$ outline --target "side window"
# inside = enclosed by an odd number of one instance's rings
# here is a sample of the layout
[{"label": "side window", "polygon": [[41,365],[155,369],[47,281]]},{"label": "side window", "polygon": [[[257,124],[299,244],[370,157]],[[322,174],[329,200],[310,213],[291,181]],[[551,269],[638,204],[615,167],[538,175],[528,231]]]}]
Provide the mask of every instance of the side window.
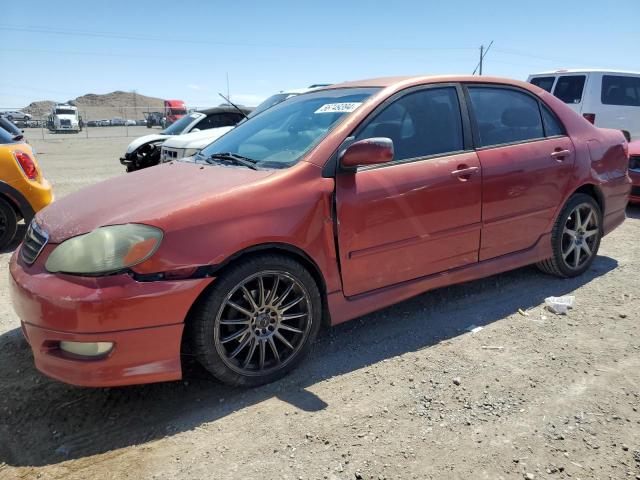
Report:
[{"label": "side window", "polygon": [[560,76],[556,84],[553,94],[565,103],[570,104],[576,104],[581,102],[586,78],[586,75],[569,75],[565,76]]},{"label": "side window", "polygon": [[541,107],[545,133],[547,137],[564,135],[566,134],[564,128],[556,117],[549,109],[549,108],[542,104]]},{"label": "side window", "polygon": [[231,113],[219,113],[215,114],[212,114],[207,117],[199,122],[195,127],[203,130],[228,126],[232,126],[236,125],[239,120],[239,117],[242,118],[239,114]]},{"label": "side window", "polygon": [[201,130],[205,130],[213,128],[219,127],[219,120],[220,114],[212,114],[203,119],[194,126]]},{"label": "side window", "polygon": [[640,106],[640,77],[604,75],[602,79],[602,83],[601,100],[602,104],[626,106]]},{"label": "side window", "polygon": [[555,77],[551,76],[549,77],[540,77],[532,78],[530,82],[532,84],[547,91],[547,92],[551,92],[553,84],[555,80]]},{"label": "side window", "polygon": [[478,128],[479,143],[481,147],[526,141],[544,137],[542,121],[537,101],[529,95],[510,89],[487,87],[468,87],[471,102],[472,112]]},{"label": "side window", "polygon": [[394,142],[395,160],[402,160],[460,151],[464,149],[461,114],[456,89],[452,87],[426,89],[410,93],[400,98],[385,108],[368,122],[356,137],[357,140],[375,137],[388,137]]}]

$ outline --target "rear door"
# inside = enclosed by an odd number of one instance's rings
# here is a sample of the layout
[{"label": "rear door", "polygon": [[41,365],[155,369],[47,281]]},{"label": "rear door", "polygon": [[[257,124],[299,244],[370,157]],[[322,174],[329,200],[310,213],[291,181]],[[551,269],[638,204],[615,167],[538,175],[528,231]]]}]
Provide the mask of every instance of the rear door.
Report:
[{"label": "rear door", "polygon": [[336,193],[339,248],[344,294],[350,296],[477,262],[480,237],[481,203],[481,172],[477,154],[472,150],[467,117],[463,123],[458,93],[463,91],[457,86],[438,86],[415,89],[399,94],[380,108],[359,127],[355,135],[356,140],[375,137],[388,137],[394,142],[395,160],[379,166],[360,167],[357,172],[340,172],[336,179]]},{"label": "rear door", "polygon": [[558,119],[546,105],[524,90],[505,86],[473,84],[468,87],[468,95],[477,151],[483,171],[482,227],[482,237],[479,257],[480,261],[531,248],[546,230],[563,198],[572,173],[575,154],[572,142]]}]

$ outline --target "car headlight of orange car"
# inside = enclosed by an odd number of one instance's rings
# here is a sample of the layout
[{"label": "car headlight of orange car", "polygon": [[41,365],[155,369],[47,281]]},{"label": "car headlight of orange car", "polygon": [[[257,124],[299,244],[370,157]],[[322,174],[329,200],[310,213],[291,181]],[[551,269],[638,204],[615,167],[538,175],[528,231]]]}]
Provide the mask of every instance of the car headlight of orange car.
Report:
[{"label": "car headlight of orange car", "polygon": [[163,232],[159,228],[141,224],[127,224],[102,227],[89,233],[77,236],[64,241],[53,250],[46,262],[45,267],[49,272],[92,275],[96,275],[114,273],[143,262],[152,256],[159,246],[163,237]]}]

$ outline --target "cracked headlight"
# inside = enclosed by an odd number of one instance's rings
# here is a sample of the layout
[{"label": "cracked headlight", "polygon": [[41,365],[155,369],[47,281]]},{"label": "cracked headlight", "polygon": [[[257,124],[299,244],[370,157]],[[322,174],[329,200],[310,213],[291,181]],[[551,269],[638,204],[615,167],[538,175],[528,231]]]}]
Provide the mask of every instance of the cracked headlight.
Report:
[{"label": "cracked headlight", "polygon": [[159,246],[164,233],[159,229],[154,227],[140,224],[126,224],[102,227],[86,234],[71,238],[63,242],[55,248],[46,261],[45,267],[49,272],[93,275],[112,273],[135,265],[143,262],[153,255]]}]

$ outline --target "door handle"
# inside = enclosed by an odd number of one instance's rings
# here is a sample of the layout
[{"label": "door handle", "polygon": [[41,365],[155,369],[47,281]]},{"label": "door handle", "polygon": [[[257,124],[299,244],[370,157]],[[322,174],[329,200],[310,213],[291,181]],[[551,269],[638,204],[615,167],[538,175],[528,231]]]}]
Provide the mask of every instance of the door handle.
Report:
[{"label": "door handle", "polygon": [[553,151],[550,155],[557,160],[560,161],[564,160],[565,157],[571,154],[571,151],[566,149],[562,149],[564,150],[557,150]]},{"label": "door handle", "polygon": [[469,167],[465,165],[459,165],[457,169],[451,172],[451,176],[458,177],[462,181],[468,180],[471,176],[479,171],[479,167]]}]

